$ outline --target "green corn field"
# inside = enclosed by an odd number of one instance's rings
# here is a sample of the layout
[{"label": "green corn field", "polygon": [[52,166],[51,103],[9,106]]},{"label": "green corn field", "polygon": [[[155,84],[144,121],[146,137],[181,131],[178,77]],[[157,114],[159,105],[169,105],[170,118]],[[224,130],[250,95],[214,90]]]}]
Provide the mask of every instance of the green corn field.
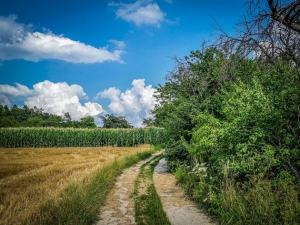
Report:
[{"label": "green corn field", "polygon": [[162,143],[164,138],[164,130],[159,128],[147,128],[125,129],[105,129],[101,128],[89,129],[54,128],[53,128],[0,128],[0,147],[10,148],[27,147],[33,147],[37,148],[48,147],[94,147],[107,146],[130,147],[141,144],[149,144],[154,145]]}]

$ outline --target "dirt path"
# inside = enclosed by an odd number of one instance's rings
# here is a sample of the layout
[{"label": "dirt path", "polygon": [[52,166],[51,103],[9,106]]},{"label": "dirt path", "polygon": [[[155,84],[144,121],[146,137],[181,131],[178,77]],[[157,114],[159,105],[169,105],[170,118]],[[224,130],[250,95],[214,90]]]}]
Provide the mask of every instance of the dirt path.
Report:
[{"label": "dirt path", "polygon": [[127,225],[135,224],[134,211],[134,201],[129,196],[133,189],[134,185],[133,181],[135,180],[139,170],[139,166],[143,164],[140,163],[135,166],[125,170],[123,174],[117,179],[115,186],[108,196],[106,204],[101,210],[100,219],[96,225],[118,225],[122,224]]},{"label": "dirt path", "polygon": [[136,225],[134,214],[134,200],[130,196],[134,189],[134,182],[138,175],[140,167],[146,162],[152,159],[156,155],[160,154],[162,152],[157,152],[151,157],[146,160],[140,162],[134,166],[124,170],[123,174],[117,178],[117,181],[114,188],[108,195],[106,205],[102,208],[99,216],[100,220],[98,221],[96,225]]},{"label": "dirt path", "polygon": [[[198,209],[193,204],[193,203],[186,199],[182,190],[180,187],[176,186],[176,181],[173,175],[167,173],[166,166],[166,162],[163,158],[156,167],[153,176],[153,178],[156,190],[161,199],[165,211],[170,221],[174,225],[209,225],[214,224]],[[134,182],[138,175],[141,166],[146,162],[152,159],[154,156],[150,158],[140,162],[134,166],[125,170],[122,175],[118,177],[115,186],[108,196],[106,204],[101,210],[99,217],[100,218],[96,225],[136,225],[134,214],[134,200],[129,196],[133,193],[134,187]],[[154,155],[160,154],[162,152],[159,152]]]},{"label": "dirt path", "polygon": [[164,209],[172,225],[210,225],[215,224],[189,200],[185,196],[183,191],[180,187],[176,185],[176,181],[174,176],[167,172],[167,167],[166,160],[163,158],[156,167],[153,176],[154,184],[157,192],[160,197]]}]

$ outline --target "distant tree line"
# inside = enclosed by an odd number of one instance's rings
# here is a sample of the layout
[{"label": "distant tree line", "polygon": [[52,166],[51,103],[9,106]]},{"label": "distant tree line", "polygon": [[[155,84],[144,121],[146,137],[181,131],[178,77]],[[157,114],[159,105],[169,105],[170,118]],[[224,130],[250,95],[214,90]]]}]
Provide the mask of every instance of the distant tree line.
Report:
[{"label": "distant tree line", "polygon": [[38,108],[35,106],[32,108],[30,108],[26,105],[20,108],[16,105],[14,105],[10,108],[6,105],[0,105],[0,127],[63,127],[86,128],[92,128],[96,127],[95,123],[94,118],[90,116],[84,117],[77,121],[72,120],[71,115],[67,112],[62,116],[52,114],[45,112],[42,108]]},{"label": "distant tree line", "polygon": [[[95,120],[92,116],[88,116],[84,117],[77,121],[72,120],[70,113],[66,112],[63,116],[56,115],[45,112],[44,113],[44,109],[35,107],[30,108],[26,105],[20,108],[16,105],[14,105],[10,108],[6,105],[4,106],[0,104],[0,127],[56,127],[87,128],[96,128]],[[129,124],[125,117],[119,116],[115,116],[111,114],[107,114],[100,117],[103,123],[103,128],[133,128],[132,124]]]},{"label": "distant tree line", "polygon": [[129,124],[125,117],[119,116],[118,117],[111,114],[107,114],[104,116],[99,117],[102,119],[103,123],[103,128],[133,128],[133,126]]}]

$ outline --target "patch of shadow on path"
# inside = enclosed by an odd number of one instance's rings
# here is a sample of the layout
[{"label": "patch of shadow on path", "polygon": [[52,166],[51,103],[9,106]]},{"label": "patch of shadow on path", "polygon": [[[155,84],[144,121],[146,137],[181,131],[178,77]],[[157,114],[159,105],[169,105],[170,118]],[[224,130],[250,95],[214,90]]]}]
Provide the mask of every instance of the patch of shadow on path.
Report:
[{"label": "patch of shadow on path", "polygon": [[176,185],[176,180],[174,176],[168,172],[167,163],[163,157],[155,168],[153,176],[153,179],[156,190],[162,202],[163,208],[167,215],[172,225],[212,225],[214,224],[209,217],[204,214],[199,208],[197,208],[193,202],[186,198],[182,189],[182,188]]}]

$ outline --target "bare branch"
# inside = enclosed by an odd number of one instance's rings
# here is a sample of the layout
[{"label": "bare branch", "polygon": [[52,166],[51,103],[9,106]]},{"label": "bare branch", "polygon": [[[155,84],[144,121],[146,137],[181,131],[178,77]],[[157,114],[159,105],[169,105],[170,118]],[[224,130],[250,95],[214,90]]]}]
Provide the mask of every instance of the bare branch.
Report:
[{"label": "bare branch", "polygon": [[286,5],[280,7],[278,1],[277,1],[275,6],[274,1],[275,0],[268,0],[268,4],[271,11],[270,15],[272,19],[276,20],[276,21],[281,23],[293,30],[299,33],[300,33],[300,21],[299,17],[300,13],[300,0],[295,1],[290,3],[287,3],[290,1],[282,1],[287,4]]},{"label": "bare branch", "polygon": [[227,52],[238,54],[245,58],[252,58],[269,63],[275,64],[279,59],[284,60],[297,66],[300,66],[300,36],[298,32],[283,23],[273,19],[272,15],[280,15],[281,20],[286,15],[286,21],[296,23],[299,19],[300,7],[299,9],[300,0],[295,1],[291,3],[291,0],[284,0],[280,1],[271,0],[266,1],[260,0],[252,0],[248,2],[249,11],[247,16],[244,16],[244,20],[235,26],[235,35],[231,36],[226,33],[219,25],[216,29],[221,33],[217,37],[218,39],[215,45],[221,48],[225,48]]}]

